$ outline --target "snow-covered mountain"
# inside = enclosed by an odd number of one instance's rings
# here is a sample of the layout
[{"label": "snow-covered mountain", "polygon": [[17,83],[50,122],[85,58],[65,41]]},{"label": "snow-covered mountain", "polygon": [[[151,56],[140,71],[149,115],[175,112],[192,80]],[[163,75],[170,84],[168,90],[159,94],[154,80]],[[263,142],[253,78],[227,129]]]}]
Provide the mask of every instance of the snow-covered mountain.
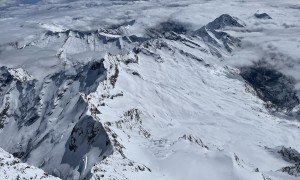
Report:
[{"label": "snow-covered mountain", "polygon": [[0,9],[0,65],[0,147],[5,150],[0,150],[0,178],[7,179],[53,178],[70,179],[137,179],[180,180],[184,179],[225,180],[295,180],[300,178],[300,109],[299,88],[300,76],[298,72],[300,63],[299,44],[300,15],[298,2],[260,1],[199,1],[189,0],[177,2],[171,1],[92,1],[4,1]]}]

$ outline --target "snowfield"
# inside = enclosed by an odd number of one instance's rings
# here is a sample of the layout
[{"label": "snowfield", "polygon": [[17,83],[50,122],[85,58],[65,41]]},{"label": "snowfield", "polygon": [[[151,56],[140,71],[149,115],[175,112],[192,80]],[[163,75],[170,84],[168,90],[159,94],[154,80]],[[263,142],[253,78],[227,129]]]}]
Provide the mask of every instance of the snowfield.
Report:
[{"label": "snowfield", "polygon": [[220,0],[150,1],[42,0],[16,0],[12,1],[0,0],[0,148],[0,179],[70,179],[166,180],[300,180],[300,52],[300,1],[226,1]]}]

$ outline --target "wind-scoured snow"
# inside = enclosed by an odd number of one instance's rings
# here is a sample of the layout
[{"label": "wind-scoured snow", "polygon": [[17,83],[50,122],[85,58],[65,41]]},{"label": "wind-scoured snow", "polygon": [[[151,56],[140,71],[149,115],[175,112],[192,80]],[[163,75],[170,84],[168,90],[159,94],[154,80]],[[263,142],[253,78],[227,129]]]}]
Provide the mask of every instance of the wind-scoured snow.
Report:
[{"label": "wind-scoured snow", "polygon": [[300,150],[300,100],[299,95],[300,73],[300,33],[300,3],[292,0],[284,1],[226,1],[220,0],[150,1],[42,0],[0,0],[0,105],[0,147],[4,149],[0,153],[0,170],[6,179],[26,178],[33,177],[37,179],[54,178],[46,173],[62,179],[68,179],[169,180],[297,180],[300,176],[299,154]]}]

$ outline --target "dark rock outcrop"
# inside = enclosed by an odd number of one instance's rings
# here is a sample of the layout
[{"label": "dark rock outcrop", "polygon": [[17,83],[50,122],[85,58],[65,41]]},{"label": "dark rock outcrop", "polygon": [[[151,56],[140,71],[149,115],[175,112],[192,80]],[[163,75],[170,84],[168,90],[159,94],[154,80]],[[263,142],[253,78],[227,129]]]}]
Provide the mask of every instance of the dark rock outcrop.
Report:
[{"label": "dark rock outcrop", "polygon": [[266,13],[260,13],[262,14],[258,13],[255,13],[254,16],[259,19],[273,19]]},{"label": "dark rock outcrop", "polygon": [[212,30],[225,29],[223,28],[230,27],[240,27],[238,28],[245,27],[237,21],[237,19],[227,14],[224,14],[222,15],[206,25],[206,28]]},{"label": "dark rock outcrop", "polygon": [[295,163],[295,165],[283,167],[280,171],[288,173],[288,174],[293,176],[300,177],[300,153],[294,149],[290,148],[292,147],[287,148],[285,147],[281,147],[281,149],[277,152],[282,156],[284,160],[291,163]]},{"label": "dark rock outcrop", "polygon": [[113,150],[108,136],[102,124],[87,113],[89,107],[83,96],[95,91],[100,83],[107,79],[107,71],[104,66],[103,60],[99,60],[89,62],[85,64],[78,64],[48,76],[44,79],[40,80],[27,80],[21,81],[14,77],[6,67],[0,68],[0,85],[1,89],[0,106],[1,119],[0,120],[1,136],[0,146],[25,162],[41,168],[47,172],[65,179],[83,179],[88,175],[94,163],[102,160],[104,156],[112,154]]},{"label": "dark rock outcrop", "polygon": [[295,89],[295,80],[291,77],[285,75],[275,69],[268,67],[263,63],[259,63],[252,66],[240,68],[240,72],[241,76],[250,84],[251,84],[256,91],[259,97],[266,102],[272,103],[267,106],[271,108],[275,108],[278,110],[285,110],[289,111],[299,104],[299,98]]}]

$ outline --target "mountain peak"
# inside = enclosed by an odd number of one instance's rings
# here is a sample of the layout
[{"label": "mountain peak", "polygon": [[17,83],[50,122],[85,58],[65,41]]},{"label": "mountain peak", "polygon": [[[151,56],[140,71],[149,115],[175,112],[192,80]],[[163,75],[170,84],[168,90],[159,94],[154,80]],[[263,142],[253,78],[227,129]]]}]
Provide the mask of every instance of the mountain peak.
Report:
[{"label": "mountain peak", "polygon": [[220,16],[213,21],[209,23],[208,23],[206,27],[209,29],[214,29],[214,30],[218,29],[222,29],[228,27],[245,27],[239,23],[236,19],[231,16],[227,14],[224,14]]}]

